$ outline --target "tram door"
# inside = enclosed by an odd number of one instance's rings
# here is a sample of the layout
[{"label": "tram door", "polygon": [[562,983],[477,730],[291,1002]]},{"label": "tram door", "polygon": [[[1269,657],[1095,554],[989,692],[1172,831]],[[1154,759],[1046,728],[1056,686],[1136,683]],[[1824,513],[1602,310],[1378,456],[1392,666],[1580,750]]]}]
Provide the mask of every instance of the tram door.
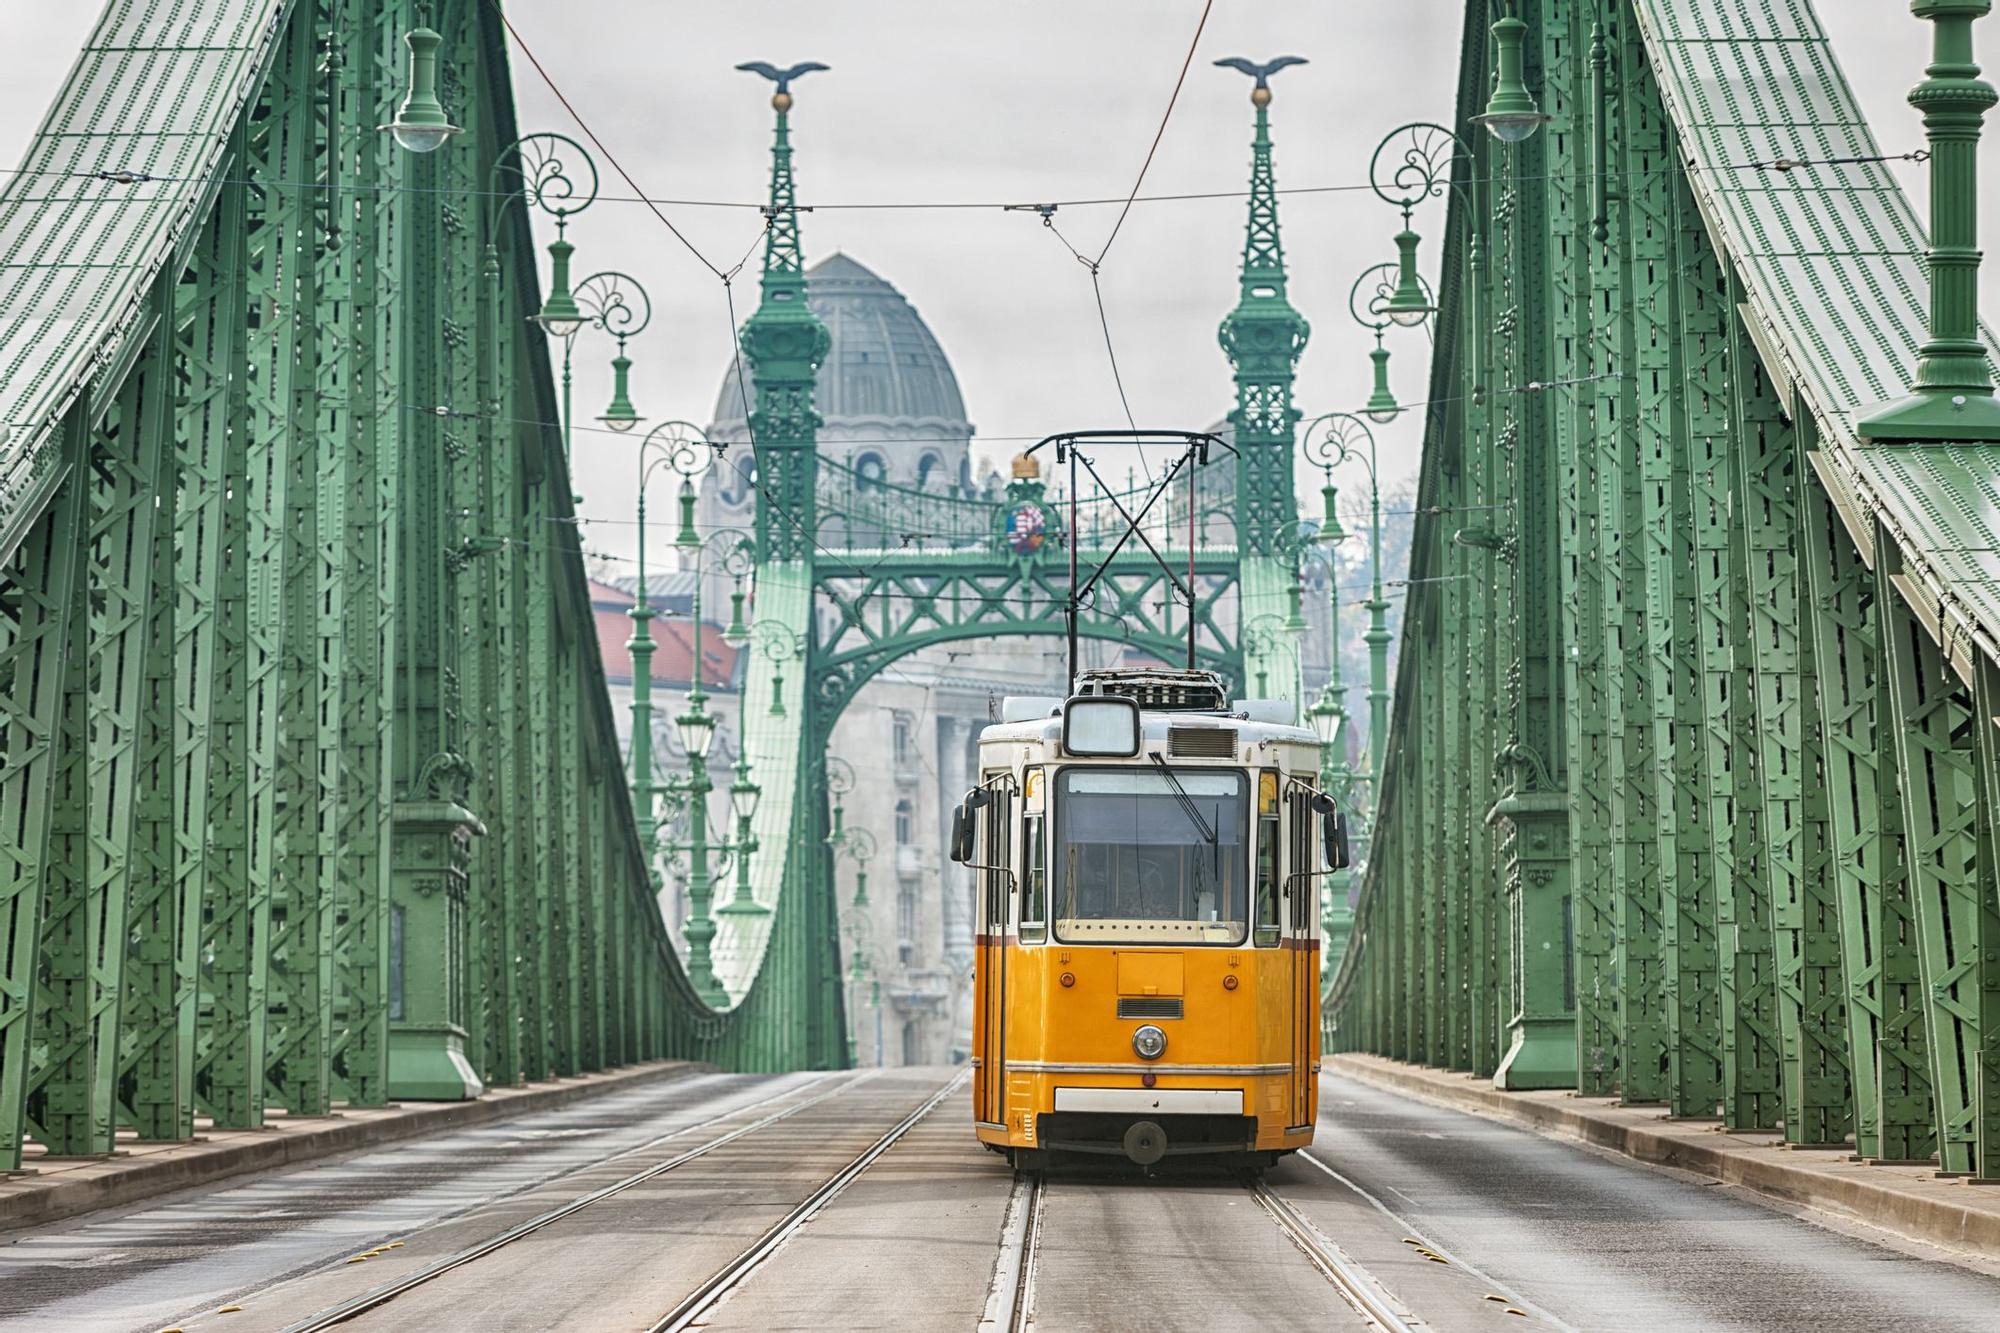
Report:
[{"label": "tram door", "polygon": [[1006,1122],[1006,1022],[1007,1008],[1006,963],[1011,893],[1007,869],[1011,840],[1011,799],[1003,787],[991,787],[992,798],[981,812],[982,826],[979,863],[990,868],[981,871],[979,941],[980,958],[978,1007],[984,1037],[976,1093],[976,1119],[991,1125]]},{"label": "tram door", "polygon": [[1313,832],[1315,827],[1308,789],[1294,783],[1286,799],[1287,833],[1287,882],[1290,889],[1285,941],[1291,976],[1291,1099],[1287,1127],[1310,1125],[1314,1118],[1314,1087],[1313,1066],[1318,1040],[1318,996],[1317,957],[1314,951],[1314,929],[1320,879],[1311,873],[1317,868]]}]

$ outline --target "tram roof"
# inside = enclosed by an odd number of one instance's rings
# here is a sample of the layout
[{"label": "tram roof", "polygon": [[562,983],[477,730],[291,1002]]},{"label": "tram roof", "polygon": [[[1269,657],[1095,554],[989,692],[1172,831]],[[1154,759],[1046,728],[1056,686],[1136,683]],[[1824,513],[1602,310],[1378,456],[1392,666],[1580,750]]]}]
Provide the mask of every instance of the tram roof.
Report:
[{"label": "tram roof", "polygon": [[[1319,746],[1319,738],[1312,729],[1297,724],[1262,720],[1255,716],[1254,706],[1277,701],[1237,701],[1232,711],[1141,711],[1141,749],[1165,747],[1171,729],[1225,729],[1235,731],[1240,741],[1255,742],[1274,741]],[[1045,716],[1019,717],[1019,705],[1044,701],[1008,699],[1013,716],[988,726],[980,733],[981,744],[1038,742],[1057,743],[1062,735],[1061,699],[1046,700],[1052,710]]]}]

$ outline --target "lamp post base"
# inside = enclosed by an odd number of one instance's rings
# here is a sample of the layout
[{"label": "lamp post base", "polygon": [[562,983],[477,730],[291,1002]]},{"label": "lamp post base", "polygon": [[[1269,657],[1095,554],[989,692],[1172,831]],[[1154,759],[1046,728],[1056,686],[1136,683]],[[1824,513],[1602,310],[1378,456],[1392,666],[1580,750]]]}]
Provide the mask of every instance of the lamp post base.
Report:
[{"label": "lamp post base", "polygon": [[1989,392],[1927,391],[1888,401],[1857,416],[1856,429],[1864,444],[1908,443],[1945,444],[1963,442],[2000,442],[2000,398]]}]

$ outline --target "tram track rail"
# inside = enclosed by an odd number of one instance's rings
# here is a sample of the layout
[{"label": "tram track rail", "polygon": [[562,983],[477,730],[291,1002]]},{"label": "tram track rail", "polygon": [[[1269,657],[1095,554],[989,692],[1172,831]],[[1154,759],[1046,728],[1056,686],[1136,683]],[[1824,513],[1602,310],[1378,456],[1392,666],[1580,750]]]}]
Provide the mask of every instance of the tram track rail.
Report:
[{"label": "tram track rail", "polygon": [[[881,1071],[869,1071],[763,1116],[529,1218],[481,1242],[439,1259],[409,1274],[317,1312],[284,1328],[283,1333],[320,1333],[375,1310],[451,1272],[489,1256],[511,1244],[602,1201],[626,1191],[871,1081]],[[800,1090],[792,1088],[675,1130],[579,1169],[593,1170],[797,1096]]]},{"label": "tram track rail", "polygon": [[1047,1189],[1045,1177],[1039,1172],[1016,1174],[1002,1231],[1001,1245],[987,1302],[976,1333],[1025,1333],[1033,1327],[1034,1287]]},{"label": "tram track rail", "polygon": [[1248,1177],[1243,1181],[1253,1198],[1306,1256],[1354,1307],[1386,1333],[1417,1333],[1417,1328],[1403,1312],[1398,1310],[1372,1276],[1346,1256],[1297,1208],[1258,1177]]},{"label": "tram track rail", "polygon": [[737,1256],[725,1264],[650,1327],[647,1333],[678,1333],[689,1328],[743,1284],[767,1260],[890,1149],[966,1083],[971,1070],[965,1068],[831,1176]]}]

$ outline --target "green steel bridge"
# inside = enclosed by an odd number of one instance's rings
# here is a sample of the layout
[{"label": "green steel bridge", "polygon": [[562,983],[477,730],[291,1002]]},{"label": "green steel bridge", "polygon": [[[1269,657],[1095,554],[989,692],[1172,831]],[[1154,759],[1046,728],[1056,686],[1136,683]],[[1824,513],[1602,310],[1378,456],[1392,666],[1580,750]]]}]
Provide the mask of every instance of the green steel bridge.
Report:
[{"label": "green steel bridge", "polygon": [[[566,230],[598,194],[596,166],[575,140],[517,125],[506,23],[496,0],[111,0],[0,208],[0,1160],[109,1153],[122,1128],[150,1141],[394,1099],[443,1098],[671,1055],[752,1071],[835,1069],[846,1061],[825,753],[834,719],[864,684],[911,651],[960,639],[1062,633],[1067,547],[1108,566],[1080,632],[1169,661],[1182,654],[1302,702],[1300,568],[1335,525],[1300,519],[1294,464],[1354,457],[1353,417],[1301,425],[1291,386],[1309,326],[1287,300],[1266,66],[1237,65],[1256,78],[1241,298],[1220,329],[1236,388],[1230,484],[1154,555],[1117,538],[1142,497],[1097,490],[1070,506],[1026,476],[1001,501],[863,486],[817,450],[814,378],[829,337],[810,310],[791,156],[792,82],[819,67],[777,71],[760,303],[740,331],[758,495],[754,531],[729,539],[750,586],[741,743],[759,788],[730,902],[695,901],[682,953],[660,916],[653,784],[628,782],[599,660],[567,463],[570,341],[581,326],[630,330],[617,287],[569,281]],[[1931,132],[1929,237],[1894,182],[1806,0],[1467,0],[1456,118],[1387,140],[1377,192],[1404,211],[1397,260],[1356,286],[1364,325],[1435,327],[1415,552],[1393,694],[1375,569],[1369,771],[1326,773],[1373,831],[1362,875],[1329,901],[1328,1045],[1491,1075],[1507,1088],[1575,1088],[1877,1156],[2000,1178],[1999,539],[1993,531],[2000,424],[1975,297],[1974,156],[1986,107],[1969,36],[1989,0],[1916,0],[1939,54],[1916,100]],[[1441,269],[1425,282],[1411,210],[1445,199]],[[1309,713],[1338,737],[1346,710],[1337,676]],[[676,436],[687,472],[743,460]],[[556,223],[548,289],[538,269],[537,216]],[[607,426],[634,426],[621,372]]]}]

